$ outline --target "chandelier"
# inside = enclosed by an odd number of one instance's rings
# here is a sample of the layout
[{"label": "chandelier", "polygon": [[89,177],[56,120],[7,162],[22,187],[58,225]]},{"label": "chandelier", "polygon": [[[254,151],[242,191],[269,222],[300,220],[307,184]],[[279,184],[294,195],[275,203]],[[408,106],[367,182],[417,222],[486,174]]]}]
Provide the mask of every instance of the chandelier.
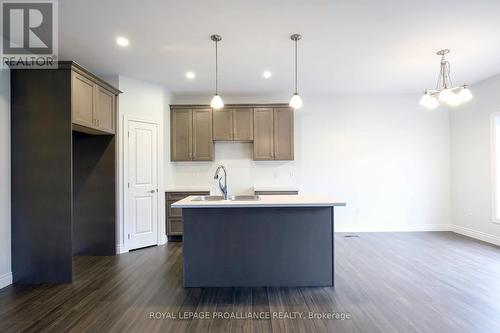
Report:
[{"label": "chandelier", "polygon": [[450,49],[444,49],[437,52],[437,55],[441,56],[440,70],[436,87],[436,89],[427,89],[420,100],[420,105],[421,105],[429,109],[434,109],[439,106],[440,102],[452,106],[457,106],[472,99],[472,94],[467,85],[457,86],[453,86],[450,75],[450,63],[445,59],[445,55],[449,53]]}]

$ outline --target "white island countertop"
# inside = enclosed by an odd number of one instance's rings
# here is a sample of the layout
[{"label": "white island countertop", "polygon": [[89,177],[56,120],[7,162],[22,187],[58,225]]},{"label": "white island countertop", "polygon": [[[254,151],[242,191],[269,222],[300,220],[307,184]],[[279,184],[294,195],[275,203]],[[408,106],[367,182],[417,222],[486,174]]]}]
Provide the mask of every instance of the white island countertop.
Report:
[{"label": "white island countertop", "polygon": [[190,196],[183,199],[172,204],[171,207],[178,208],[227,208],[250,207],[323,207],[346,206],[346,203],[327,196],[295,195],[261,195],[259,200],[239,201],[224,200],[216,201],[194,201],[192,200],[198,196]]}]

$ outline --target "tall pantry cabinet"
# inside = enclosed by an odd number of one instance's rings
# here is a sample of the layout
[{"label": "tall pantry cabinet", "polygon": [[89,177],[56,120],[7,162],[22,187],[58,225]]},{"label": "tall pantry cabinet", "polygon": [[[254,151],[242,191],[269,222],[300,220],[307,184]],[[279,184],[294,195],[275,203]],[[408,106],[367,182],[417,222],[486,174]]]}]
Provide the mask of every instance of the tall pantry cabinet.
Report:
[{"label": "tall pantry cabinet", "polygon": [[116,207],[115,135],[117,98],[120,91],[74,62],[59,62],[56,69],[33,69],[11,68],[11,102],[12,242],[12,261],[13,279],[15,283],[60,283],[73,281],[73,255],[114,255],[116,251],[115,211]]}]

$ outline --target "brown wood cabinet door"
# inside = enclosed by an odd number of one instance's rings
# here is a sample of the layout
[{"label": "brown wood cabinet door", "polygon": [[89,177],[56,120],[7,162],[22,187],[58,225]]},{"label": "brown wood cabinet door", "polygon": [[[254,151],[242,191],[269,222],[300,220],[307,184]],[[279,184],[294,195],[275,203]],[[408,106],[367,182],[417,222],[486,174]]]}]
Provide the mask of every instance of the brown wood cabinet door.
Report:
[{"label": "brown wood cabinet door", "polygon": [[111,134],[115,134],[116,114],[116,96],[112,93],[105,89],[97,85],[96,92],[96,99],[95,118],[97,122],[97,127],[101,130]]},{"label": "brown wood cabinet door", "polygon": [[192,160],[192,109],[175,109],[171,111],[171,161],[187,161]]},{"label": "brown wood cabinet door", "polygon": [[218,141],[227,141],[232,140],[233,125],[232,116],[233,114],[231,109],[223,109],[225,108],[217,110],[213,110],[212,114],[213,116],[213,140]]},{"label": "brown wood cabinet door", "polygon": [[182,235],[183,228],[182,219],[183,218],[171,218],[170,217],[169,222],[167,225],[167,235],[171,236],[178,235]]},{"label": "brown wood cabinet door", "polygon": [[212,109],[193,109],[192,114],[192,160],[201,161],[208,161],[213,160],[213,151],[212,122]]},{"label": "brown wood cabinet door", "polygon": [[254,160],[273,160],[274,153],[273,126],[273,108],[254,108]]},{"label": "brown wood cabinet door", "polygon": [[234,109],[232,118],[233,138],[234,141],[253,141],[253,133],[254,135],[253,126],[253,109],[249,108],[241,108],[239,109]]},{"label": "brown wood cabinet door", "polygon": [[95,121],[94,109],[95,107],[95,83],[80,74],[73,72],[72,75],[72,122],[75,124],[92,128],[96,128]]},{"label": "brown wood cabinet door", "polygon": [[273,123],[274,129],[274,160],[294,160],[294,137],[293,114],[293,108],[274,108],[274,119]]}]

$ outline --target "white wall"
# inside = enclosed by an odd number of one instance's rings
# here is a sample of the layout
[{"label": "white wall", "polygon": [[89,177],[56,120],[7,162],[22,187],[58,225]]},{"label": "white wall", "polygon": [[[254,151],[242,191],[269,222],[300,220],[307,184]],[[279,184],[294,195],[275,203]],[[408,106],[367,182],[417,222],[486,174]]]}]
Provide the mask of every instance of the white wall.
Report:
[{"label": "white wall", "polygon": [[10,170],[10,102],[10,74],[8,69],[0,69],[0,288],[12,283],[11,262],[11,204],[10,189],[11,185]]},{"label": "white wall", "polygon": [[500,111],[500,74],[494,77],[476,84],[471,87],[474,97],[471,101],[453,110],[450,117],[451,131],[451,176],[452,222],[459,227],[456,231],[489,241],[500,245],[500,224],[492,224],[492,189],[490,129],[490,117],[492,113]]},{"label": "white wall", "polygon": [[[446,110],[428,112],[418,106],[419,95],[388,96],[308,96],[303,108],[295,113],[295,160],[290,162],[252,162],[252,144],[215,143],[215,162],[182,162],[172,163],[173,181],[178,186],[213,185],[213,173],[218,163],[228,166],[229,178],[229,188],[232,193],[250,192],[253,186],[297,186],[303,194],[328,194],[347,202],[347,207],[338,209],[336,221],[339,230],[443,230],[449,228],[449,167],[449,116]],[[286,101],[288,97],[271,98],[245,97],[226,97],[225,103],[246,102],[267,102]],[[173,96],[173,103],[207,103],[209,96]]]},{"label": "white wall", "polygon": [[[118,193],[119,197],[118,212],[117,243],[117,249],[120,253],[126,250],[124,246],[123,205],[123,152],[125,132],[124,131],[124,117],[126,117],[149,120],[157,120],[160,124],[159,134],[160,138],[159,150],[160,154],[159,159],[161,165],[159,171],[159,208],[160,212],[159,221],[161,235],[165,235],[165,224],[160,222],[164,220],[165,208],[164,189],[170,180],[168,177],[169,164],[164,166],[164,158],[165,154],[170,152],[165,148],[164,117],[168,112],[170,96],[163,86],[129,78],[128,77],[118,76],[118,88],[123,92],[119,97],[118,126],[118,154],[117,158],[118,164]],[[166,242],[166,237],[164,236],[159,240],[162,243]]]}]

